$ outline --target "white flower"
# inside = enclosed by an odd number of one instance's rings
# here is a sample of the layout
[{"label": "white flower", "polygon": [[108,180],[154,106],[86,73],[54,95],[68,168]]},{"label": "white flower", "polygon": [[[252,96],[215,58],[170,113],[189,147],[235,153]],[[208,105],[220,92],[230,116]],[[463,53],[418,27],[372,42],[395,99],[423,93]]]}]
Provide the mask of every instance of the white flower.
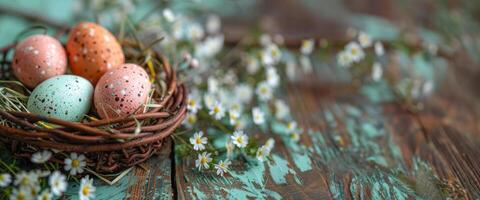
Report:
[{"label": "white flower", "polygon": [[8,186],[11,182],[12,181],[11,179],[11,175],[7,173],[3,173],[5,174],[0,174],[0,187],[4,187]]},{"label": "white flower", "polygon": [[301,48],[300,50],[302,54],[307,55],[311,54],[314,49],[315,43],[314,39],[310,39],[308,40],[303,40],[302,43]]},{"label": "white flower", "polygon": [[367,48],[371,46],[372,45],[372,41],[369,35],[363,32],[360,32],[358,38],[360,44],[363,48]]},{"label": "white flower", "polygon": [[263,81],[259,83],[256,90],[256,94],[257,94],[260,100],[265,101],[270,100],[272,98],[273,92],[271,87],[267,82]]},{"label": "white flower", "polygon": [[28,200],[32,199],[31,192],[29,191],[29,187],[21,187],[18,189],[14,189],[10,196],[10,200]]},{"label": "white flower", "polygon": [[217,171],[216,170],[217,175],[223,176],[226,171],[227,173],[228,168],[231,163],[228,159],[224,161],[219,161],[218,164],[215,164],[214,167]]},{"label": "white flower", "polygon": [[352,61],[351,57],[349,53],[345,51],[340,52],[337,56],[337,62],[340,66],[345,67],[349,67],[351,65]]},{"label": "white flower", "polygon": [[296,63],[292,58],[290,61],[289,59],[286,63],[285,71],[286,75],[287,76],[289,80],[295,80],[297,78],[296,75]]},{"label": "white flower", "polygon": [[240,112],[236,110],[232,109],[231,109],[229,113],[229,118],[231,126],[232,125],[236,125],[238,122],[239,117],[240,119]]},{"label": "white flower", "polygon": [[291,133],[290,132],[290,137],[292,141],[297,142],[300,140],[300,133],[296,131]]},{"label": "white flower", "polygon": [[31,187],[37,185],[38,181],[38,176],[36,173],[32,172],[20,171],[22,172],[17,173],[15,177],[14,185],[25,186]]},{"label": "white flower", "polygon": [[81,185],[79,191],[80,200],[86,200],[93,199],[94,197],[94,193],[96,189],[93,185],[93,179],[90,179],[88,175],[87,176],[81,179]]},{"label": "white flower", "polygon": [[379,64],[381,63],[375,62],[372,67],[372,74],[371,74],[373,82],[374,81],[378,81],[382,78],[383,70],[381,65]]},{"label": "white flower", "polygon": [[270,66],[266,67],[266,76],[267,82],[270,86],[274,87],[274,88],[278,86],[280,82],[280,78],[277,72],[276,68],[272,67],[273,66]]},{"label": "white flower", "polygon": [[32,155],[31,162],[39,164],[44,163],[50,159],[52,155],[52,152],[48,151],[49,150],[45,150],[43,151],[37,152]]},{"label": "white flower", "polygon": [[207,138],[205,137],[203,137],[203,133],[204,132],[201,131],[197,132],[189,139],[191,144],[193,145],[194,150],[199,151],[204,150],[205,148],[205,144],[207,144]]},{"label": "white flower", "polygon": [[209,108],[213,107],[215,103],[215,98],[213,94],[208,93],[204,95],[203,100],[206,107]]},{"label": "white flower", "polygon": [[203,152],[202,154],[198,154],[198,158],[195,162],[196,167],[200,170],[202,170],[202,168],[207,169],[209,169],[209,164],[212,160],[211,156],[210,158],[211,153]]},{"label": "white flower", "polygon": [[170,9],[166,9],[164,10],[163,11],[163,17],[169,22],[173,22],[175,19],[175,15],[173,13]]},{"label": "white flower", "polygon": [[247,84],[240,84],[235,87],[235,93],[237,97],[240,102],[247,103],[251,101],[253,94],[252,87]]},{"label": "white flower", "polygon": [[219,120],[224,117],[225,113],[225,111],[222,104],[220,104],[222,103],[218,101],[211,107],[210,108],[210,112],[208,113],[214,117],[214,119]]},{"label": "white flower", "polygon": [[290,111],[288,105],[282,100],[275,100],[274,107],[275,105],[275,117],[278,119],[286,119],[289,115]]},{"label": "white flower", "polygon": [[382,43],[380,42],[376,42],[374,46],[375,52],[377,56],[381,56],[384,55],[384,48]]},{"label": "white flower", "polygon": [[192,128],[195,123],[197,122],[197,118],[196,114],[192,113],[188,113],[186,118],[184,122],[185,124],[188,128]]},{"label": "white flower", "polygon": [[209,77],[207,81],[208,87],[209,94],[210,93],[214,94],[218,91],[219,85],[219,84],[216,78],[212,77]]},{"label": "white flower", "polygon": [[228,140],[225,145],[226,147],[227,152],[227,156],[231,156],[231,154],[232,154],[235,147],[235,145],[229,140]]},{"label": "white flower", "polygon": [[297,123],[294,121],[292,121],[288,123],[287,126],[287,132],[292,132],[296,130],[297,128]]},{"label": "white flower", "polygon": [[357,42],[350,42],[346,47],[346,51],[349,56],[353,62],[358,62],[362,60],[365,56],[365,54],[363,50]]},{"label": "white flower", "polygon": [[256,107],[252,109],[252,115],[254,123],[258,125],[263,124],[265,121],[265,115],[261,110],[260,108]]},{"label": "white flower", "polygon": [[58,171],[56,171],[52,173],[49,178],[49,183],[52,193],[57,196],[61,196],[63,192],[65,192],[67,188],[67,185],[66,178],[63,174]]},{"label": "white flower", "polygon": [[248,143],[248,136],[243,133],[245,132],[238,130],[236,131],[235,131],[231,137],[232,142],[237,146],[237,147],[242,148],[246,147]]},{"label": "white flower", "polygon": [[270,151],[274,148],[275,140],[273,138],[269,138],[265,144],[264,146]]},{"label": "white flower", "polygon": [[193,97],[189,97],[187,104],[187,109],[192,113],[197,113],[198,110],[201,109],[201,99],[197,99]]},{"label": "white flower", "polygon": [[232,102],[230,106],[230,111],[233,112],[231,111],[235,112],[238,112],[239,117],[241,113],[243,108],[242,104],[240,102],[234,101],[236,102]]},{"label": "white flower", "polygon": [[46,190],[45,190],[39,195],[37,199],[40,200],[48,200],[52,199],[52,195],[47,188]]},{"label": "white flower", "polygon": [[66,158],[64,161],[65,166],[64,167],[65,170],[70,172],[71,175],[75,175],[83,173],[84,169],[84,168],[86,165],[85,156],[81,154],[79,155],[76,153],[71,153],[70,156],[70,158]]},{"label": "white flower", "polygon": [[223,49],[224,37],[223,35],[218,35],[216,36],[212,36],[208,37],[202,42],[197,45],[195,51],[196,57],[201,58],[210,58],[214,56]]},{"label": "white flower", "polygon": [[219,17],[215,15],[210,15],[209,17],[208,15],[206,27],[208,33],[213,34],[219,32],[221,27],[221,22]]},{"label": "white flower", "polygon": [[266,46],[262,52],[261,57],[262,55],[262,61],[264,65],[268,65],[267,66],[276,64],[280,59],[281,57],[281,52],[277,45],[273,44],[269,44],[271,45]]},{"label": "white flower", "polygon": [[199,40],[203,38],[205,34],[203,28],[197,23],[193,23],[188,26],[188,37],[193,40]]},{"label": "white flower", "polygon": [[262,146],[257,150],[256,154],[256,158],[260,161],[262,162],[266,160],[264,159],[270,154],[270,150],[264,146]]},{"label": "white flower", "polygon": [[250,74],[254,74],[258,71],[260,66],[258,60],[256,58],[252,57],[248,57],[246,62],[247,68],[247,72]]}]

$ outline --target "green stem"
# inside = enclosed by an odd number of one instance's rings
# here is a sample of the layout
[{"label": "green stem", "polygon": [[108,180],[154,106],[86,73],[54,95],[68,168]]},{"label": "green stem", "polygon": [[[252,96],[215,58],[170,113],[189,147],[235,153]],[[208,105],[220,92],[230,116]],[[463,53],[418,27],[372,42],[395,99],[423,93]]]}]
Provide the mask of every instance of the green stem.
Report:
[{"label": "green stem", "polygon": [[201,115],[201,116],[206,118],[214,124],[212,125],[214,125],[222,131],[226,133],[231,134],[233,133],[233,131],[229,129],[223,124],[219,121],[214,119],[207,113],[205,112],[207,111],[201,110],[199,111],[199,115]]},{"label": "green stem", "polygon": [[0,164],[1,164],[11,173],[15,175],[16,174],[15,171],[2,160],[0,160]]}]

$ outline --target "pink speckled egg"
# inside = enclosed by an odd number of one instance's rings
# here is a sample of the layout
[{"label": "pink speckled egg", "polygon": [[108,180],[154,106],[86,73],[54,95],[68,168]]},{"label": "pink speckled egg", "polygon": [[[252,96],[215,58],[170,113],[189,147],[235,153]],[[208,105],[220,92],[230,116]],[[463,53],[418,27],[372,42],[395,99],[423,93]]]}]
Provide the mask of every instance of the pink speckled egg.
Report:
[{"label": "pink speckled egg", "polygon": [[47,35],[33,35],[20,42],[16,47],[15,50],[12,67],[14,75],[25,85],[30,88],[33,88],[45,80],[51,77],[64,74],[66,71],[67,64],[66,57],[66,53],[60,42],[54,38]]},{"label": "pink speckled egg", "polygon": [[94,94],[94,104],[97,112],[101,118],[105,119],[110,118],[114,118],[142,112],[143,111],[143,107],[148,99],[149,93],[151,86],[147,73],[143,68],[135,64],[123,64],[106,72],[99,80],[96,86]]}]

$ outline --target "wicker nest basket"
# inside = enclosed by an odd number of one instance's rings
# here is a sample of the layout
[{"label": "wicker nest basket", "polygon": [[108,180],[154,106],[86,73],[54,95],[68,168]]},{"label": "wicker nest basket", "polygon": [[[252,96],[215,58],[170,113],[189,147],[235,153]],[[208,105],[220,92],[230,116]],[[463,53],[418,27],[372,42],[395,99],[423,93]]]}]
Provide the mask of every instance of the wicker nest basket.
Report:
[{"label": "wicker nest basket", "polygon": [[[84,154],[89,168],[99,173],[115,173],[143,162],[160,151],[165,140],[182,122],[186,115],[186,108],[187,94],[185,86],[177,83],[176,73],[165,56],[158,52],[152,51],[151,55],[157,68],[162,68],[165,75],[163,87],[157,80],[154,85],[155,90],[152,99],[157,106],[150,108],[144,113],[131,115],[126,117],[78,122],[72,122],[36,115],[31,113],[0,110],[0,118],[8,120],[8,126],[0,124],[0,145],[6,145],[14,156],[24,158],[31,158],[32,154],[43,149],[51,149],[54,153],[49,162],[63,163],[65,158],[72,152]],[[51,124],[56,128],[46,128],[37,124],[41,121]],[[141,56],[137,54],[126,54],[127,60],[133,60],[130,58]],[[12,50],[15,45],[11,45],[3,50]],[[138,48],[130,43],[128,48]],[[3,64],[8,65],[9,61],[3,60]],[[138,127],[138,123],[143,124]]]}]

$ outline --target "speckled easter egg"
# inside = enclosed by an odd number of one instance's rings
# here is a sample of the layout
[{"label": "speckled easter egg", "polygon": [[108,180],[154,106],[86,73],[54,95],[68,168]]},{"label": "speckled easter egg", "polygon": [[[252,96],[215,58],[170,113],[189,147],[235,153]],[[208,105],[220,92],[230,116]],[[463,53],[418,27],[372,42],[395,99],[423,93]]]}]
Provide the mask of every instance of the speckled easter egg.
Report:
[{"label": "speckled easter egg", "polygon": [[70,33],[66,46],[70,65],[73,73],[89,80],[95,85],[98,80],[105,72],[124,63],[124,55],[121,46],[113,35],[105,28],[97,24],[89,22],[81,22],[74,27]]},{"label": "speckled easter egg", "polygon": [[46,80],[35,88],[29,97],[27,107],[30,112],[44,116],[51,117],[76,122],[80,121],[89,110],[90,108],[94,89],[91,83],[87,80],[81,77],[73,75],[59,75]]},{"label": "speckled easter egg", "polygon": [[51,77],[63,74],[66,72],[66,53],[60,42],[54,38],[47,35],[33,35],[20,42],[16,47],[13,59],[12,69],[15,76],[25,85],[30,88],[33,88],[45,80]]},{"label": "speckled easter egg", "polygon": [[99,114],[101,118],[114,118],[122,116],[126,116],[135,113],[143,112],[143,106],[148,99],[151,84],[148,78],[146,71],[140,66],[133,64],[125,64],[107,72],[99,81],[96,86],[94,94],[94,102],[97,113]]}]

